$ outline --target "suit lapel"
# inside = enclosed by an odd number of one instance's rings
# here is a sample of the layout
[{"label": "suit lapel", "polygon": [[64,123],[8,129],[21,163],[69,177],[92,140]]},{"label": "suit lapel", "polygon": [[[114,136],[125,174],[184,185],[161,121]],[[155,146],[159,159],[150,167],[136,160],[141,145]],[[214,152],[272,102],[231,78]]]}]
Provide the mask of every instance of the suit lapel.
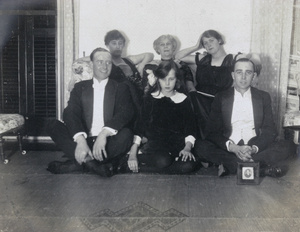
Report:
[{"label": "suit lapel", "polygon": [[82,104],[84,117],[86,121],[86,124],[88,128],[89,131],[91,128],[93,117],[93,108],[94,90],[92,84],[93,86],[93,80],[90,80],[84,87],[83,85],[82,96]]},{"label": "suit lapel", "polygon": [[257,135],[259,135],[259,131],[256,130],[261,127],[260,125],[263,120],[263,104],[262,99],[256,90],[257,89],[251,88],[251,92],[252,100],[253,109],[254,123]]},{"label": "suit lapel", "polygon": [[231,134],[232,127],[231,129],[231,120],[233,107],[234,95],[234,88],[231,88],[230,91],[226,92],[225,96],[224,94],[224,99],[222,105],[222,112],[224,112],[223,116],[224,124],[225,128],[229,130]]},{"label": "suit lapel", "polygon": [[115,100],[117,87],[117,83],[114,81],[109,79],[107,84],[105,88],[104,101],[104,123],[105,123],[113,117],[114,108],[115,104]]}]

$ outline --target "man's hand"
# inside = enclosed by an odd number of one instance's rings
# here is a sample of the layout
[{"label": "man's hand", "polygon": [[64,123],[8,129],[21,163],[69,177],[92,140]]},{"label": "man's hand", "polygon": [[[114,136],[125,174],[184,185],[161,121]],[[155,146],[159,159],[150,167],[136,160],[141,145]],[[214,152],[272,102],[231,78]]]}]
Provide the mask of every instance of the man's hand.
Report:
[{"label": "man's hand", "polygon": [[75,149],[75,158],[77,162],[81,165],[82,163],[86,162],[87,159],[93,159],[93,156],[91,151],[87,143],[85,138],[82,136],[80,136],[76,139],[77,145]]},{"label": "man's hand", "polygon": [[242,145],[230,144],[229,147],[229,151],[235,153],[236,157],[245,162],[253,162],[252,156],[253,152],[253,150],[250,146],[246,145]]},{"label": "man's hand", "polygon": [[108,130],[104,129],[99,133],[99,134],[93,146],[93,156],[96,160],[101,161],[102,161],[106,158],[107,158],[106,146],[107,142],[107,137],[110,136],[111,133]]}]

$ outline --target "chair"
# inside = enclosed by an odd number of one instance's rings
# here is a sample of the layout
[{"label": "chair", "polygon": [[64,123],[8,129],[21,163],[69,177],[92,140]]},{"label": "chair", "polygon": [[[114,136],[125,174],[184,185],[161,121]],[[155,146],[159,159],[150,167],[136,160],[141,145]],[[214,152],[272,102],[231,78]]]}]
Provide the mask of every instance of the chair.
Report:
[{"label": "chair", "polygon": [[9,160],[4,151],[4,145],[5,141],[4,136],[15,135],[17,135],[17,137],[19,148],[20,154],[26,155],[26,151],[22,149],[22,140],[25,128],[25,120],[23,116],[18,114],[0,114],[0,154],[3,162],[6,164],[10,161]]}]

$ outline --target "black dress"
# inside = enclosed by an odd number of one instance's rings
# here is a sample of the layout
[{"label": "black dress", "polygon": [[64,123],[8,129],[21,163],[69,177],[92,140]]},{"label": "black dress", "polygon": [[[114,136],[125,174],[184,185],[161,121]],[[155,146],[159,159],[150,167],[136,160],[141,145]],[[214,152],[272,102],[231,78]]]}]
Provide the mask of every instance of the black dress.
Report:
[{"label": "black dress", "polygon": [[149,141],[142,146],[141,150],[143,154],[138,154],[138,160],[140,164],[140,172],[147,171],[172,174],[178,173],[177,174],[190,172],[194,170],[196,165],[195,161],[187,162],[176,161],[180,151],[185,147],[185,138],[190,135],[194,137],[196,133],[195,126],[195,120],[190,99],[186,97],[183,101],[175,103],[170,97],[155,98],[150,94],[144,97],[137,130],[137,134],[141,137],[146,137]]},{"label": "black dress", "polygon": [[233,55],[231,54],[226,55],[221,65],[221,66],[211,66],[212,55],[208,54],[199,61],[199,55],[197,52],[196,59],[196,63],[197,67],[196,74],[196,82],[197,80],[196,88],[197,92],[190,93],[194,108],[197,120],[198,130],[197,136],[203,139],[205,136],[205,128],[211,108],[211,105],[214,99],[215,94],[231,87],[233,82],[232,75],[231,77],[232,66],[234,59]]}]

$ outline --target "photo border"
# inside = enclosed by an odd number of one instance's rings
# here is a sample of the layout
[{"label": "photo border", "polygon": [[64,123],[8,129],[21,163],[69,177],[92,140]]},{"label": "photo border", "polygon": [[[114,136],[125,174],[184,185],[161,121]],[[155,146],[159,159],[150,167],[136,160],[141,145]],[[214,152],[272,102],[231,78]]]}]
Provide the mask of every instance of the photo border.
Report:
[{"label": "photo border", "polygon": [[[259,162],[244,162],[242,163],[238,162],[237,171],[237,184],[240,185],[256,185],[260,184],[260,176],[259,174],[260,166]],[[244,167],[253,167],[254,171],[254,179],[251,180],[247,179],[242,179],[242,168]]]}]

